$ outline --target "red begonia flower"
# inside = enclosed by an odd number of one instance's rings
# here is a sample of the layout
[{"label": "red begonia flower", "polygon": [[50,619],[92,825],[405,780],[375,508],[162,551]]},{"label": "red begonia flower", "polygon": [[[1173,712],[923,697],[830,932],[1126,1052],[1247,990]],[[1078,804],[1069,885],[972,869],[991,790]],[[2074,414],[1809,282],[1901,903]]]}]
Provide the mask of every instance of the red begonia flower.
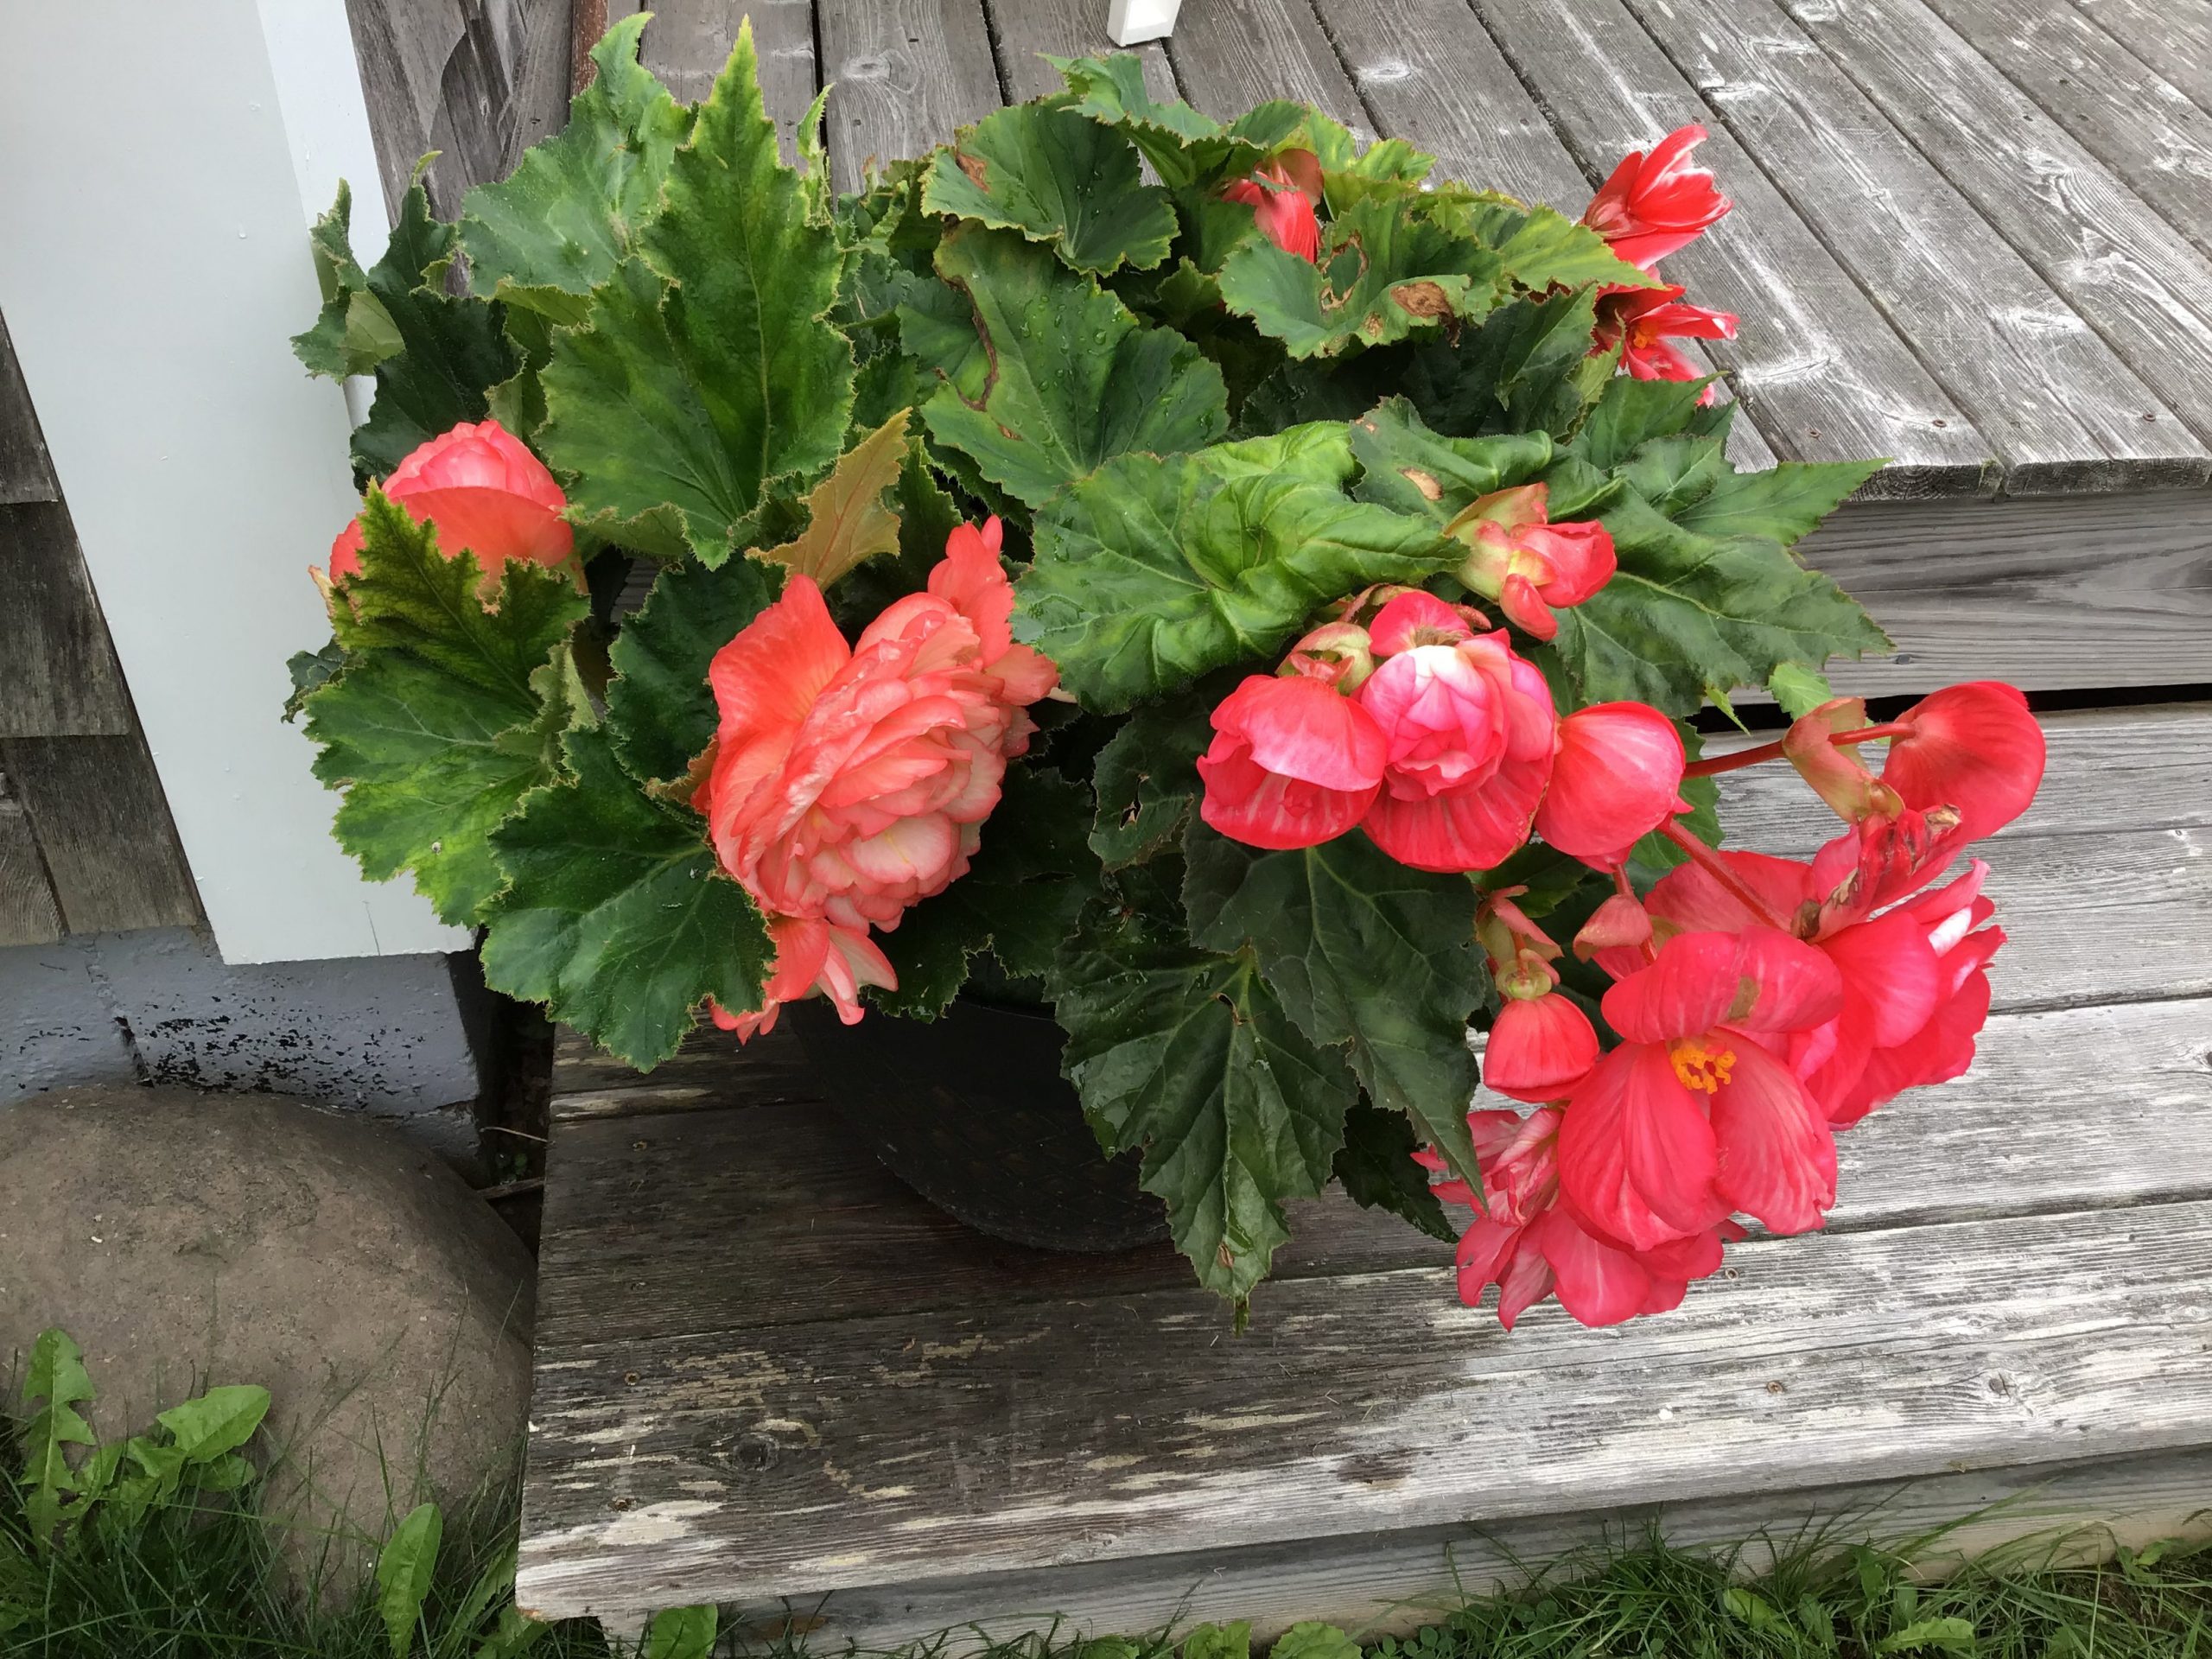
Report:
[{"label": "red begonia flower", "polygon": [[768,930],[777,950],[758,1011],[733,1014],[711,1002],[709,1009],[717,1027],[735,1033],[741,1043],[775,1028],[782,1005],[819,993],[831,999],[843,1024],[856,1024],[864,1015],[858,992],[863,985],[893,989],[898,982],[891,963],[865,931],[845,928],[821,918],[771,918]]},{"label": "red begonia flower", "polygon": [[1605,1019],[1625,1040],[1605,1057],[1569,1097],[1560,1144],[1562,1188],[1579,1215],[1635,1249],[1648,1249],[1708,1231],[1736,1210],[1749,1213],[1778,1233],[1817,1228],[1834,1195],[1835,1157],[1828,1123],[1795,1073],[1767,1045],[1786,1047],[1789,1034],[1832,1020],[1843,995],[1837,969],[1821,951],[1770,927],[1752,926],[1738,932],[1689,932],[1670,938],[1652,963],[1614,984],[1603,1000]]},{"label": "red begonia flower", "polygon": [[1907,1088],[1948,1080],[1967,1069],[1990,1001],[1986,967],[2005,935],[1988,924],[1995,908],[1980,892],[1986,867],[1976,860],[1953,882],[1870,918],[1854,904],[1835,907],[1815,864],[1744,851],[1723,850],[1719,855],[1741,889],[1759,901],[1762,915],[1698,865],[1684,865],[1661,880],[1648,898],[1649,912],[1675,928],[1721,931],[1759,925],[1768,917],[1788,918],[1838,969],[1843,997],[1834,1018],[1791,1033],[1789,1060],[1832,1125],[1847,1127]]},{"label": "red begonia flower", "polygon": [[[1593,1230],[1562,1199],[1556,1157],[1560,1113],[1547,1107],[1522,1118],[1510,1110],[1471,1111],[1467,1119],[1484,1186],[1484,1203],[1463,1235],[1456,1254],[1459,1296],[1467,1306],[1478,1306],[1489,1285],[1498,1286],[1497,1318],[1509,1332],[1526,1308],[1554,1294],[1567,1314],[1586,1326],[1607,1326],[1643,1313],[1663,1312],[1679,1304],[1689,1281],[1707,1275],[1719,1266],[1723,1237],[1740,1237],[1742,1230],[1725,1224],[1650,1251],[1637,1252]],[[1446,1179],[1433,1188],[1440,1199],[1477,1207],[1467,1183]],[[1427,1150],[1415,1155],[1432,1172],[1445,1169],[1441,1157]]]},{"label": "red begonia flower", "polygon": [[1599,1059],[1599,1039],[1588,1018],[1571,998],[1553,990],[1535,997],[1507,997],[1491,1030],[1484,1053],[1483,1082],[1493,1091],[1531,1104],[1561,1100]]},{"label": "red begonia flower", "polygon": [[1679,796],[1686,756],[1675,723],[1654,708],[1630,702],[1586,707],[1561,720],[1552,776],[1534,823],[1536,832],[1549,846],[1605,870],[1623,867],[1636,841],[1669,821],[1684,805]]},{"label": "red begonia flower", "polygon": [[[1700,371],[1666,342],[1672,338],[1734,339],[1738,320],[1734,315],[1681,302],[1682,287],[1674,285],[1649,289],[1621,289],[1607,293],[1599,299],[1594,346],[1600,352],[1621,346],[1623,368],[1637,379],[1683,381],[1700,378]],[[1700,398],[1700,405],[1712,404],[1716,390],[1708,385]]]},{"label": "red begonia flower", "polygon": [[1231,183],[1223,192],[1227,200],[1253,207],[1261,232],[1279,248],[1310,263],[1318,260],[1320,231],[1315,209],[1322,195],[1319,160],[1309,151],[1289,149],[1260,168],[1253,178]]},{"label": "red begonia flower", "polygon": [[1582,218],[1582,223],[1603,235],[1619,257],[1648,271],[1661,258],[1688,244],[1730,211],[1732,202],[1718,190],[1713,174],[1692,162],[1690,152],[1709,135],[1701,125],[1691,124],[1675,130],[1649,152],[1635,151],[1624,157],[1597,193]]},{"label": "red begonia flower", "polygon": [[1467,543],[1471,551],[1457,575],[1468,589],[1498,602],[1509,620],[1538,639],[1549,640],[1558,632],[1554,610],[1578,606],[1602,588],[1618,569],[1611,534],[1596,520],[1548,524],[1548,486],[1541,482],[1491,493],[1471,502],[1447,524],[1447,532]]},{"label": "red begonia flower", "polygon": [[2045,738],[2023,694],[2011,684],[1986,681],[1953,685],[1932,694],[1896,718],[1905,732],[1891,740],[1880,778],[1911,808],[1948,807],[1957,811],[1965,839],[1980,840],[2010,823],[2025,810],[2040,785],[2046,762]]},{"label": "red begonia flower", "polygon": [[1204,785],[1200,817],[1221,834],[1251,845],[1279,850],[1315,845],[1344,833],[1358,823],[1379,791],[1388,750],[1384,734],[1363,707],[1319,677],[1248,677],[1212,713],[1215,738],[1197,765]]}]

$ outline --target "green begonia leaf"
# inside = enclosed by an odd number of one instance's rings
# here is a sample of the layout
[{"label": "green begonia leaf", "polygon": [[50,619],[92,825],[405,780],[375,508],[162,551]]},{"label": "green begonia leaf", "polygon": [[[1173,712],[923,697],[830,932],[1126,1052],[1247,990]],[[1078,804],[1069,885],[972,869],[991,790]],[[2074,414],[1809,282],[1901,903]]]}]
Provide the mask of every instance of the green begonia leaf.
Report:
[{"label": "green begonia leaf", "polygon": [[1335,355],[1354,343],[1372,346],[1403,339],[1417,329],[1435,328],[1449,317],[1470,321],[1489,312],[1504,271],[1498,254],[1437,225],[1417,194],[1395,198],[1370,197],[1357,202],[1325,225],[1319,260],[1311,262],[1259,238],[1237,246],[1221,268],[1221,288],[1230,310],[1251,319],[1262,333],[1281,341],[1293,358]]},{"label": "green begonia leaf", "polygon": [[1627,463],[1647,442],[1681,434],[1696,409],[1707,381],[1643,380],[1620,374],[1609,381],[1570,446],[1572,451],[1600,469],[1610,470]]},{"label": "green begonia leaf", "polygon": [[453,227],[434,219],[419,181],[404,195],[384,256],[365,273],[354,259],[349,243],[350,190],[341,183],[335,204],[310,231],[310,245],[325,303],[315,326],[292,340],[296,356],[311,372],[337,378],[374,371],[377,385],[370,417],[353,435],[353,451],[357,473],[381,478],[420,444],[461,423],[482,420],[489,411],[487,391],[516,374],[520,360],[502,327],[501,307],[443,291],[456,245]]},{"label": "green begonia leaf", "polygon": [[1356,493],[1361,498],[1410,515],[1430,517],[1442,525],[1478,497],[1532,480],[1550,464],[1553,444],[1544,431],[1477,438],[1446,438],[1427,429],[1404,398],[1392,397],[1349,424],[1350,442],[1363,472]]},{"label": "green begonia leaf", "polygon": [[1088,844],[1109,872],[1142,862],[1178,842],[1193,816],[1200,784],[1195,764],[1213,737],[1208,707],[1195,702],[1153,705],[1134,710],[1098,753],[1092,774],[1097,809]]},{"label": "green begonia leaf", "polygon": [[1286,101],[1262,103],[1226,126],[1179,100],[1156,101],[1145,86],[1141,60],[1132,54],[1115,54],[1103,58],[1048,59],[1067,83],[1075,111],[1125,130],[1169,188],[1207,186],[1248,175],[1277,149],[1294,141],[1303,131],[1311,113],[1303,105]]},{"label": "green begonia leaf", "polygon": [[664,211],[639,233],[645,260],[626,259],[592,296],[585,326],[560,331],[543,378],[549,414],[539,437],[550,463],[576,475],[570,499],[582,517],[605,520],[633,547],[672,556],[688,550],[713,565],[755,537],[764,492],[788,480],[801,487],[836,459],[854,397],[852,348],[826,318],[835,302],[842,258],[831,232],[810,221],[798,175],[781,161],[757,83],[755,55],[748,27],[707,101],[696,109],[690,140],[671,158]]},{"label": "green begonia leaf", "polygon": [[608,653],[614,677],[607,686],[606,728],[614,754],[633,778],[649,783],[680,779],[714,736],[717,723],[716,704],[706,677],[712,658],[779,595],[783,578],[779,569],[742,557],[713,569],[690,562],[666,569],[657,577],[643,607],[626,620]]},{"label": "green begonia leaf", "polygon": [[1553,288],[1578,289],[1589,285],[1650,289],[1664,280],[1621,259],[1601,235],[1547,207],[1532,207],[1501,194],[1453,188],[1440,191],[1427,200],[1438,222],[1495,251],[1504,276],[1520,289],[1540,296]]},{"label": "green begonia leaf", "polygon": [[895,1014],[934,1019],[967,981],[969,957],[988,949],[1006,972],[1018,977],[1045,974],[1077,927],[1086,902],[1098,894],[1097,861],[1084,842],[1091,813],[1089,791],[1054,771],[1018,763],[1007,771],[1001,802],[982,828],[982,845],[969,872],[938,894],[913,907],[878,942],[893,965],[899,983],[895,991],[876,993],[875,1001]]},{"label": "green begonia leaf", "polygon": [[583,321],[590,290],[610,278],[619,263],[636,251],[638,231],[658,213],[673,154],[690,131],[692,116],[637,59],[646,14],[637,13],[615,23],[590,54],[596,76],[573,101],[565,129],[528,149],[506,180],[476,187],[464,200],[460,231],[474,292],[531,308],[563,324]]},{"label": "green begonia leaf", "polygon": [[1059,963],[1055,1014],[1069,1033],[1065,1064],[1095,1131],[1109,1154],[1142,1147],[1141,1185],[1166,1202],[1173,1237],[1206,1286],[1242,1307],[1287,1235],[1282,1201],[1317,1194],[1330,1178],[1357,1085],[1339,1058],[1306,1040],[1248,951],[1230,957],[1148,939],[1132,927],[1106,938],[1078,940]]},{"label": "green begonia leaf", "polygon": [[1408,1119],[1401,1113],[1380,1109],[1363,1101],[1355,1104],[1347,1116],[1345,1144],[1334,1159],[1333,1173],[1349,1197],[1364,1207],[1387,1210],[1432,1237],[1450,1244],[1458,1238],[1431,1186],[1427,1170],[1411,1156],[1420,1143]]},{"label": "green begonia leaf", "polygon": [[512,884],[491,914],[481,955],[487,984],[509,995],[545,1003],[549,1012],[635,1067],[647,1070],[674,1054],[707,997],[732,1013],[754,1009],[774,955],[764,922],[742,887],[720,873],[697,813],[646,794],[617,762],[604,728],[577,725],[566,735],[565,752],[572,779],[534,791],[494,837],[499,862]]},{"label": "green begonia leaf", "polygon": [[1001,109],[961,133],[953,146],[939,150],[924,183],[923,205],[930,212],[956,215],[1052,245],[1066,265],[1100,276],[1124,264],[1144,270],[1165,260],[1178,226],[1165,188],[1141,183],[1138,149],[1126,135],[1072,110],[1051,105],[1023,104]]},{"label": "green begonia leaf", "polygon": [[1455,340],[1424,341],[1415,350],[1402,382],[1404,392],[1432,429],[1454,435],[1545,431],[1560,437],[1574,429],[1594,398],[1609,385],[1642,385],[1627,378],[1609,381],[1614,367],[1609,357],[1591,354],[1596,290],[1586,289],[1507,302]]},{"label": "green begonia leaf", "polygon": [[1038,518],[1035,562],[1018,582],[1017,629],[1059,664],[1062,683],[1090,710],[1111,713],[1164,695],[1215,667],[1271,661],[1325,605],[1374,582],[1420,582],[1462,562],[1436,524],[1346,497],[1335,461],[1344,450],[1341,428],[1332,442],[1294,433],[1229,444],[1168,460],[1129,455],[1073,486]]},{"label": "green begonia leaf", "polygon": [[337,838],[372,879],[385,880],[408,868],[443,920],[473,925],[501,883],[486,838],[527,791],[555,776],[558,765],[542,726],[548,707],[564,710],[572,695],[563,646],[588,606],[565,575],[517,561],[504,565],[490,609],[479,596],[479,565],[467,549],[448,560],[439,552],[435,531],[372,491],[365,505],[361,573],[341,584],[334,620],[345,667],[303,698],[308,735],[321,747],[314,766],[318,779],[346,792],[334,824]]},{"label": "green begonia leaf", "polygon": [[1226,953],[1248,946],[1255,951],[1268,982],[1307,1038],[1319,1046],[1349,1045],[1351,1061],[1371,1103],[1405,1114],[1463,1177],[1479,1185],[1466,1120],[1477,1074],[1466,1039],[1469,1017],[1486,1001],[1491,982],[1473,933],[1475,892],[1465,878],[1419,872],[1397,863],[1357,831],[1303,850],[1266,852],[1225,838],[1200,825],[1186,837],[1185,895],[1195,943]]},{"label": "green begonia leaf", "polygon": [[1166,454],[1197,449],[1221,436],[1227,428],[1226,391],[1218,369],[1173,331],[1141,327],[1118,299],[1014,233],[965,228],[947,236],[938,254],[938,272],[969,297],[983,353],[959,358],[923,411],[933,438],[972,457],[982,474],[1034,509],[1068,483],[1091,474],[1104,463],[1131,452]]},{"label": "green begonia leaf", "polygon": [[[1675,436],[1648,440],[1617,474],[1630,487],[1613,493],[1599,515],[1612,537],[1619,569],[1602,590],[1578,607],[1560,612],[1556,649],[1587,702],[1635,699],[1685,716],[1707,697],[1723,702],[1737,686],[1761,686],[1784,663],[1815,669],[1831,656],[1887,649],[1888,640],[1859,606],[1827,578],[1802,567],[1785,544],[1856,486],[1878,463],[1801,468],[1777,484],[1774,474],[1735,474],[1728,467],[1718,437]],[[1721,535],[1693,528],[1700,517]]]}]

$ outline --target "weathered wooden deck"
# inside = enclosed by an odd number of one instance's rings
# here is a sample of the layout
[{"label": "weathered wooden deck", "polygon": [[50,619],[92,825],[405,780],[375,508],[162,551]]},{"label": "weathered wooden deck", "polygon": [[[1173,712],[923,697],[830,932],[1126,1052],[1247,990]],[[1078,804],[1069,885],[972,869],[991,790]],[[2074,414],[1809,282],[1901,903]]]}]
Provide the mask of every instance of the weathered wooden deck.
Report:
[{"label": "weathered wooden deck", "polygon": [[[1211,1616],[1409,1624],[1422,1603],[1655,1508],[1678,1536],[1725,1535],[1881,1502],[1896,1529],[2015,1496],[1962,1542],[2090,1519],[2156,1535],[2212,1503],[2212,702],[2055,715],[2044,795],[2000,840],[1992,887],[2010,935],[1980,1059],[1966,1080],[1902,1098],[1842,1139],[1842,1198],[1827,1236],[1747,1243],[1675,1314],[1592,1333],[1546,1306],[1510,1338],[1455,1300],[1443,1248],[1336,1200],[1307,1205],[1241,1340],[1170,1250],[1072,1260],[994,1244],[935,1212],[847,1143],[790,1046],[705,1036],[645,1080],[569,1044],[558,1062],[521,1580],[525,1607],[618,1618],[706,1599],[794,1612],[867,1643],[976,1618],[1011,1628],[1060,1611],[1109,1630]],[[1145,54],[1157,86],[1217,112],[1286,93],[1440,153],[1444,170],[1576,210],[1618,153],[1696,119],[1737,213],[1668,267],[1699,299],[1742,314],[1741,338],[1710,348],[1744,408],[1739,464],[1890,454],[1893,464],[1806,548],[1889,624],[1900,654],[1835,675],[1869,695],[1998,674],[2037,690],[2212,683],[2212,3],[2209,0],[1189,0],[1175,39]],[[1102,50],[1104,0],[755,0],[772,106],[792,120],[826,79],[839,182],[1052,83],[1034,54]],[[733,39],[744,0],[670,0],[645,31],[646,58],[684,97],[702,96]],[[1785,780],[1734,775],[1731,835],[1774,852],[1819,833]]]}]

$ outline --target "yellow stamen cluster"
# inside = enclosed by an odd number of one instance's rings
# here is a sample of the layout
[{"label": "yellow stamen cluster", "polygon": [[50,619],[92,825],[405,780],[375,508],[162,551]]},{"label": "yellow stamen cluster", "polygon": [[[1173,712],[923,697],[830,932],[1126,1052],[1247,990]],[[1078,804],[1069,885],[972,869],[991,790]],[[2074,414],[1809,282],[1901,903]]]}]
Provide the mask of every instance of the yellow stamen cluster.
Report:
[{"label": "yellow stamen cluster", "polygon": [[1736,1052],[1729,1048],[1710,1049],[1699,1042],[1687,1041],[1673,1045],[1669,1052],[1675,1076],[1685,1087],[1711,1095],[1716,1092],[1719,1087],[1732,1081],[1732,1069],[1737,1059]]}]

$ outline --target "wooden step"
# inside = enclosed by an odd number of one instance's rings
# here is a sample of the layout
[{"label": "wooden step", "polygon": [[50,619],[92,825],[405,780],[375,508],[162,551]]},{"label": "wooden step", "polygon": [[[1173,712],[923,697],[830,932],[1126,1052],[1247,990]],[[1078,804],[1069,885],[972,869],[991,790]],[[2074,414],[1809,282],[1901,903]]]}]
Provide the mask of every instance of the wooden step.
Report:
[{"label": "wooden step", "polygon": [[[641,1081],[565,1045],[556,1076],[520,1585],[526,1607],[625,1618],[666,1604],[715,1599],[771,1615],[785,1597],[830,1639],[883,1644],[976,1618],[1008,1629],[1058,1611],[1102,1630],[1147,1629],[1176,1616],[1254,1618],[1262,1634],[1301,1617],[1402,1629],[1450,1591],[1652,1513],[1685,1540],[1841,1516],[1896,1532],[2009,1497],[1972,1542],[2093,1519],[2170,1532],[2212,1491],[2212,705],[2055,715],[2050,775],[2035,808],[1989,848],[2007,945],[1977,1065],[1957,1084],[1906,1095],[1841,1138],[1841,1197],[1826,1236],[1748,1241],[1673,1314],[1590,1332],[1548,1305],[1510,1336],[1455,1299],[1447,1249],[1330,1197],[1293,1207],[1293,1235],[1242,1338],[1167,1248],[1086,1259],[1020,1250],[975,1235],[906,1192],[817,1104],[797,1052],[772,1036],[739,1058],[712,1033]],[[1739,842],[1802,852],[1818,820],[1789,778],[1769,770],[1731,776],[1726,815]]]}]

